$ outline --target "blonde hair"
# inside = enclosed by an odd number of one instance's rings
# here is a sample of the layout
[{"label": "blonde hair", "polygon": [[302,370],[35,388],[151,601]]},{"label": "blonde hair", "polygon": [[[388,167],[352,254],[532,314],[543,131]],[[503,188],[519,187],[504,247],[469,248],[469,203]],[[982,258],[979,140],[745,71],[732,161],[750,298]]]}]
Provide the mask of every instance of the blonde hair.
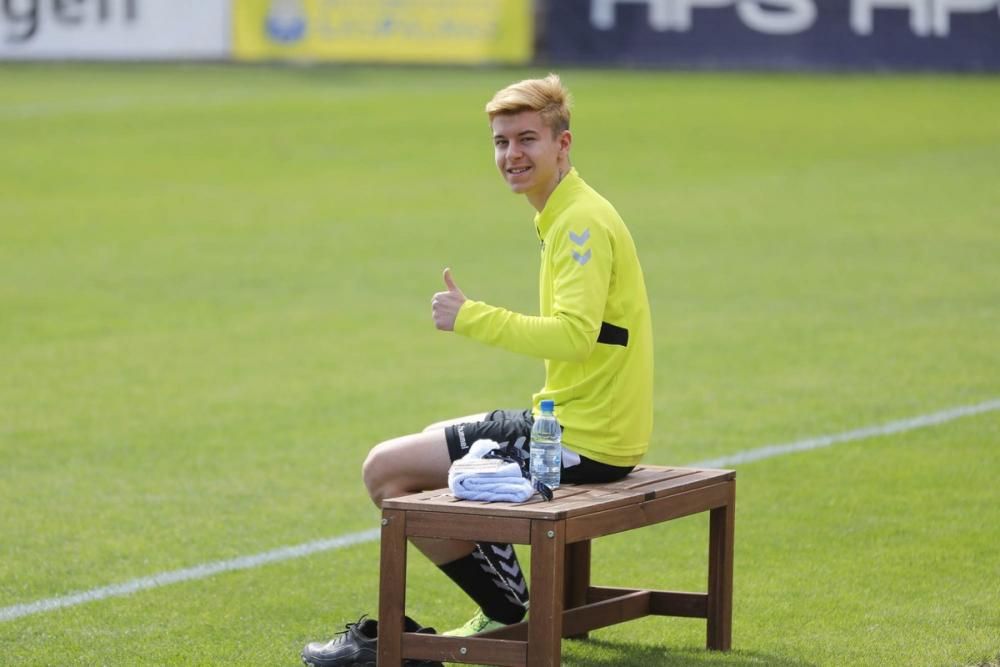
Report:
[{"label": "blonde hair", "polygon": [[552,130],[554,136],[561,132],[569,129],[571,100],[571,95],[557,74],[551,73],[542,79],[527,79],[510,85],[498,91],[486,105],[485,110],[491,122],[497,115],[512,115],[526,111],[535,111],[539,113],[543,123]]}]

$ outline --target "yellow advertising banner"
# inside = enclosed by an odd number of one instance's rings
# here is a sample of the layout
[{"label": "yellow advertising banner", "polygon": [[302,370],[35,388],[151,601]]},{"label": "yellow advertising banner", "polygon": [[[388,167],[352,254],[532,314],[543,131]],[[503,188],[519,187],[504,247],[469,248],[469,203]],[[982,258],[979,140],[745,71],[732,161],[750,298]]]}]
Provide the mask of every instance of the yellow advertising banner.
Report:
[{"label": "yellow advertising banner", "polygon": [[326,60],[364,62],[429,63],[495,63],[522,64],[531,60],[533,53],[533,0],[236,0],[233,4],[235,58],[246,60]]}]

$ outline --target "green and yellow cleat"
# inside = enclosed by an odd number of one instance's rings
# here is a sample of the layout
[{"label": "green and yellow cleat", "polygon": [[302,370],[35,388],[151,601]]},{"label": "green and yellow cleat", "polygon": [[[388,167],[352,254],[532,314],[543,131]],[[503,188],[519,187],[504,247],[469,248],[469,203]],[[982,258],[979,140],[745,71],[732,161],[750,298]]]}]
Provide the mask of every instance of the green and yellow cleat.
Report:
[{"label": "green and yellow cleat", "polygon": [[462,637],[467,637],[495,630],[506,626],[506,624],[494,620],[485,615],[481,609],[477,609],[473,617],[463,625],[457,628],[442,633],[443,636]]}]

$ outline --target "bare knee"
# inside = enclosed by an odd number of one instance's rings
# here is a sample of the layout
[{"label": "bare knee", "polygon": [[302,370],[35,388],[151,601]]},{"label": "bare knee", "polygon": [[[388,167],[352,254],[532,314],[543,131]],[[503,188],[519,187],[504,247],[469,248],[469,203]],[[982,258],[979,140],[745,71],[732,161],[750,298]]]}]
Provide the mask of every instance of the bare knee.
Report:
[{"label": "bare knee", "polygon": [[392,497],[392,492],[389,487],[394,476],[388,463],[387,456],[383,443],[371,449],[363,465],[362,476],[370,498],[375,505],[380,508],[383,500],[388,497]]},{"label": "bare knee", "polygon": [[440,488],[447,484],[447,474],[450,464],[450,460],[443,432],[413,434],[380,443],[370,451],[363,466],[362,476],[370,498],[380,508],[383,500],[429,489]]},{"label": "bare knee", "polygon": [[370,498],[375,505],[380,508],[384,499],[405,495],[423,490],[419,480],[414,477],[407,464],[405,454],[400,452],[398,446],[393,446],[399,441],[388,441],[380,444],[371,449],[363,465],[362,476]]}]

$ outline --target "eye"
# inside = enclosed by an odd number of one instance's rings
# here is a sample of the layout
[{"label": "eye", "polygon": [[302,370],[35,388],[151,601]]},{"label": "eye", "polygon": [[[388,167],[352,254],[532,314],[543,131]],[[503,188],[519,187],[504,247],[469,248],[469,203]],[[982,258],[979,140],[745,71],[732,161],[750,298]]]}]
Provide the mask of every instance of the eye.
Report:
[{"label": "eye", "polygon": [[507,140],[503,139],[499,139],[495,140],[495,146],[498,147],[504,147],[508,144]]}]

